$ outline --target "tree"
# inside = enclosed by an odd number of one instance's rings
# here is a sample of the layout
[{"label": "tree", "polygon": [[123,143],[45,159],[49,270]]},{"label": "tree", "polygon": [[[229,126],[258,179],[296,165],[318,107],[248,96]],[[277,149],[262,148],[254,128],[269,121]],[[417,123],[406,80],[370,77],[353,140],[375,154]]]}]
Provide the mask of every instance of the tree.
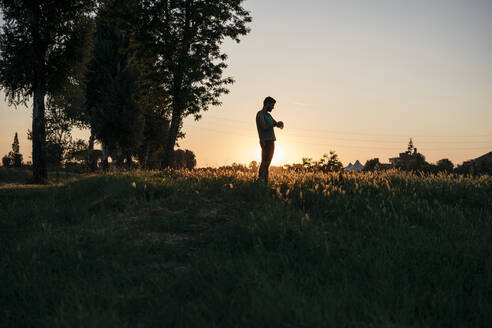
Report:
[{"label": "tree", "polygon": [[436,164],[438,171],[450,173],[453,172],[454,166],[454,164],[448,159],[440,159]]},{"label": "tree", "polygon": [[409,170],[417,172],[428,172],[431,170],[431,166],[426,162],[425,157],[422,153],[417,153],[412,156],[412,158],[408,163],[406,167],[407,170]]},{"label": "tree", "polygon": [[407,149],[407,153],[410,154],[414,151],[415,147],[414,149],[414,144],[412,138],[410,138]]},{"label": "tree", "polygon": [[[68,115],[70,114],[64,106],[63,108],[61,103],[55,103],[55,99],[52,97],[48,97],[45,116],[45,120],[46,142],[45,146],[46,152],[46,165],[49,170],[55,169],[58,172],[67,156],[67,154],[73,142],[71,131],[75,123],[73,121]],[[33,135],[31,129],[28,132],[28,139],[32,140]]]},{"label": "tree", "polygon": [[375,158],[373,159],[367,160],[364,166],[363,171],[369,171],[369,172],[377,170],[380,166],[380,163],[379,158]]},{"label": "tree", "polygon": [[323,155],[324,163],[322,166],[322,170],[326,172],[337,172],[343,170],[343,165],[340,161],[335,151],[330,151],[329,155],[325,154]]},{"label": "tree", "polygon": [[97,139],[103,143],[103,151],[107,148],[118,166],[122,165],[125,160],[130,164],[132,155],[136,155],[143,139],[144,121],[142,110],[136,99],[136,95],[138,88],[137,83],[139,76],[139,72],[128,51],[130,44],[129,36],[119,29],[112,20],[113,12],[111,6],[103,4],[98,13],[94,42],[93,57],[89,64],[86,80],[86,91],[87,109],[89,113],[92,130]]},{"label": "tree", "polygon": [[49,169],[53,169],[56,171],[57,177],[58,175],[59,169],[61,168],[62,164],[63,157],[64,151],[63,147],[59,144],[50,142],[51,141],[47,141],[46,144],[46,152],[47,166]]},{"label": "tree", "polygon": [[233,78],[223,78],[223,71],[227,66],[225,62],[227,55],[221,52],[221,45],[226,37],[239,42],[239,36],[248,34],[249,30],[245,25],[251,21],[250,13],[242,7],[243,0],[219,0],[215,1],[203,0],[158,0],[154,1],[136,1],[136,10],[139,14],[133,15],[127,20],[138,43],[137,47],[138,51],[145,53],[153,50],[155,59],[154,68],[157,73],[158,82],[169,94],[170,127],[166,142],[163,163],[165,167],[170,167],[174,148],[182,126],[183,120],[186,116],[193,115],[197,121],[200,117],[200,112],[205,111],[212,105],[220,105],[219,99],[221,95],[228,93],[227,85],[234,83]]},{"label": "tree", "polygon": [[14,140],[12,146],[12,152],[17,154],[18,152],[19,154],[20,148],[19,142],[18,138],[18,135],[16,131],[14,138]]},{"label": "tree", "polygon": [[189,150],[185,150],[185,167],[190,170],[194,168],[195,168],[197,163],[195,154],[191,151]]},{"label": "tree", "polygon": [[169,125],[169,121],[166,116],[166,113],[158,109],[143,105],[144,127],[143,140],[138,152],[137,156],[141,165],[145,169],[160,169],[163,156],[164,158],[165,143],[168,133]]},{"label": "tree", "polygon": [[[48,95],[47,100],[46,129],[47,141],[55,142],[63,147],[63,155],[64,165],[66,165],[66,161],[71,159],[69,155],[73,148],[78,146],[79,140],[75,141],[72,139],[71,132],[73,128],[86,129],[91,127],[89,114],[86,108],[86,100],[85,95],[86,91],[85,80],[85,76],[87,73],[87,65],[90,58],[90,51],[93,47],[87,47],[86,53],[83,58],[85,62],[72,70],[72,74],[60,90],[58,90],[53,94]],[[88,166],[93,172],[97,164],[97,151],[93,151],[95,138],[91,128],[91,133],[88,146],[84,149]]]},{"label": "tree", "polygon": [[10,151],[8,155],[7,155],[2,158],[2,162],[3,166],[8,167],[15,167],[20,168],[22,165],[23,157],[21,153],[20,155],[20,148],[17,131],[16,131],[12,145],[12,151]]},{"label": "tree", "polygon": [[195,156],[193,152],[189,150],[185,150],[177,149],[174,154],[173,159],[172,168],[179,169],[193,169],[196,165],[196,161]]},{"label": "tree", "polygon": [[[46,113],[46,138],[47,144],[51,144],[53,146],[47,147],[48,162],[54,163],[51,159],[60,157],[60,159],[55,166],[59,166],[72,142],[72,137],[71,132],[73,124],[64,109],[56,106],[48,106],[48,109]],[[57,155],[54,158],[50,153],[49,155],[50,150],[56,150]]]},{"label": "tree", "polygon": [[14,167],[20,168],[22,166],[22,162],[23,158],[22,154],[20,154],[20,146],[19,144],[18,135],[16,131],[14,138],[14,140],[12,146],[12,152],[8,156],[12,158],[13,166]]},{"label": "tree", "polygon": [[7,156],[9,155],[5,155],[2,159],[2,165],[5,167],[10,167],[11,165],[11,161],[9,157]]},{"label": "tree", "polygon": [[47,176],[46,158],[45,105],[45,95],[51,94],[60,89],[70,75],[71,70],[79,63],[86,46],[91,24],[89,14],[94,5],[94,0],[0,0],[4,23],[0,36],[0,86],[5,92],[9,103],[16,106],[21,104],[26,105],[29,100],[33,98],[33,120],[32,124],[33,144],[32,156],[33,160],[33,183],[45,183]]}]

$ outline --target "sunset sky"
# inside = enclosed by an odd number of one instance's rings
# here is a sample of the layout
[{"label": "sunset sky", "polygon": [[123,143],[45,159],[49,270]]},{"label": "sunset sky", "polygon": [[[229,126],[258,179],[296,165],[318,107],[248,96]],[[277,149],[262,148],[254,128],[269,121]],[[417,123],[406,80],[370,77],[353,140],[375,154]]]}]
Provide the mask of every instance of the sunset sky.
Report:
[{"label": "sunset sky", "polygon": [[[370,158],[378,157],[383,162],[405,150],[410,137],[430,163],[446,157],[456,164],[492,151],[492,20],[492,0],[416,0],[412,1],[346,0],[247,0],[244,5],[252,14],[251,32],[238,44],[227,41],[223,49],[229,56],[228,74],[236,79],[229,95],[223,97],[223,105],[203,113],[203,119],[197,122],[191,118],[185,119],[184,130],[187,138],[180,141],[180,147],[192,150],[197,156],[198,166],[217,166],[234,162],[245,164],[259,159],[258,140],[254,118],[266,96],[273,96],[278,102],[272,114],[275,119],[285,121],[285,130],[276,130],[277,150],[273,164],[300,162],[302,157],[318,158],[334,149],[345,165],[358,159],[363,163]],[[19,133],[24,160],[30,160],[31,147],[25,133],[31,125],[31,108],[10,108],[0,99],[0,157],[9,152],[15,131]],[[76,136],[88,137],[86,132]]]}]

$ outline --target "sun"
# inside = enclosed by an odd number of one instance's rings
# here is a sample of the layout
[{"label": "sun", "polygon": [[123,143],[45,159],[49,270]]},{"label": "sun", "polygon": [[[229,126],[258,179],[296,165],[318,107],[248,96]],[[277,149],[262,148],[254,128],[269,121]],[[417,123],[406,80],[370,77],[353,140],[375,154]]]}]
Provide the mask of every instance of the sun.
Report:
[{"label": "sun", "polygon": [[[281,144],[277,142],[275,144],[275,149],[273,158],[271,164],[276,166],[283,165],[285,160],[285,150],[282,144]],[[256,151],[256,156],[258,163],[261,163],[261,147],[262,146],[258,145]]]}]

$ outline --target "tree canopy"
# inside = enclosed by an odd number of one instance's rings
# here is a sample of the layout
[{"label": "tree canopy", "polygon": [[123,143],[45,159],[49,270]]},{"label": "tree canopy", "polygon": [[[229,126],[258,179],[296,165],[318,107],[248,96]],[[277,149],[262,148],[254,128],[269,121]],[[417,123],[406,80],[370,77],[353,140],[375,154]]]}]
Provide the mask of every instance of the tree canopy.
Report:
[{"label": "tree canopy", "polygon": [[4,22],[0,36],[0,87],[5,93],[7,99],[12,105],[27,104],[28,100],[33,99],[33,125],[32,129],[33,141],[33,182],[44,183],[47,176],[45,133],[45,95],[53,94],[64,86],[68,78],[79,63],[84,63],[81,59],[86,53],[91,22],[90,13],[94,10],[95,0],[0,0],[0,6]]},{"label": "tree canopy", "polygon": [[110,18],[111,12],[104,6],[100,11],[96,23],[96,28],[92,58],[89,64],[86,79],[86,104],[90,119],[90,123],[96,138],[108,146],[114,158],[119,163],[135,154],[137,147],[141,144],[143,136],[143,116],[141,108],[136,100],[136,94],[138,90],[137,84],[139,73],[128,52],[130,41],[127,35],[116,26]]},{"label": "tree canopy", "polygon": [[154,53],[155,62],[153,66],[157,74],[158,84],[167,90],[169,97],[169,108],[171,119],[163,162],[163,166],[170,166],[174,148],[182,126],[183,118],[191,114],[198,120],[201,116],[201,111],[205,111],[212,105],[220,105],[220,95],[228,93],[227,85],[231,84],[235,81],[229,77],[223,77],[223,71],[227,66],[226,61],[227,55],[221,51],[221,45],[227,37],[239,42],[239,36],[246,35],[249,31],[247,25],[251,20],[250,14],[242,6],[243,0],[219,0],[215,1],[199,0],[158,0],[154,1],[134,1],[136,14],[129,16],[127,21],[136,41],[135,45],[139,51],[146,52],[150,51]]},{"label": "tree canopy", "polygon": [[7,156],[6,154],[2,159],[2,165],[6,167],[20,167],[22,166],[23,156],[20,152],[20,148],[17,131],[16,131],[12,145],[12,151],[10,151]]}]

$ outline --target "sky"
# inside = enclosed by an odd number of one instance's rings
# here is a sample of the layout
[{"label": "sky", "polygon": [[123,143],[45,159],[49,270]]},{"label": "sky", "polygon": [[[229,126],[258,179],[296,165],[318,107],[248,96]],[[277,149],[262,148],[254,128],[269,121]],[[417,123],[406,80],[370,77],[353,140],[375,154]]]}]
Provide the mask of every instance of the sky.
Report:
[{"label": "sky", "polygon": [[[185,119],[183,129],[187,137],[179,142],[180,147],[192,150],[197,156],[198,166],[219,166],[235,162],[245,164],[260,159],[258,137],[255,125],[255,116],[266,96],[273,96],[278,101],[272,115],[286,124],[283,130],[276,130],[277,141],[273,164],[298,163],[305,157],[316,159],[334,149],[344,164],[378,157],[382,163],[404,151],[410,138],[430,163],[446,157],[456,164],[492,151],[492,21],[489,16],[492,11],[492,0],[415,0],[411,1],[377,0],[268,0],[245,0],[244,5],[252,14],[251,32],[238,44],[231,41],[224,42],[223,49],[229,56],[226,74],[236,80],[229,95],[222,96],[222,105],[203,113],[203,118],[197,122],[191,117]],[[10,107],[0,98],[0,156],[10,151],[14,133],[18,132],[24,159],[29,159],[31,148],[25,133],[31,125],[31,109]],[[87,132],[76,132],[77,136],[88,138]]]}]

